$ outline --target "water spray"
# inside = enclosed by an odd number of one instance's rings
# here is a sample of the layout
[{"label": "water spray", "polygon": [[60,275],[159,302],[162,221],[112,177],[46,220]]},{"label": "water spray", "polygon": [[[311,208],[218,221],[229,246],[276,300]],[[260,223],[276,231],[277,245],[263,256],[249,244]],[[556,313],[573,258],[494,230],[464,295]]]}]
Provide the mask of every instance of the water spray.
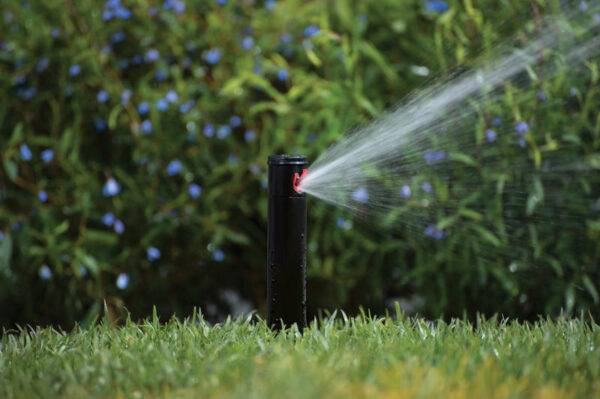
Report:
[{"label": "water spray", "polygon": [[268,160],[268,189],[269,193],[268,212],[268,247],[267,270],[267,294],[268,324],[274,329],[296,325],[301,331],[306,325],[306,240],[307,208],[306,195],[300,188],[301,181],[306,176],[308,164],[304,156],[271,155]]}]

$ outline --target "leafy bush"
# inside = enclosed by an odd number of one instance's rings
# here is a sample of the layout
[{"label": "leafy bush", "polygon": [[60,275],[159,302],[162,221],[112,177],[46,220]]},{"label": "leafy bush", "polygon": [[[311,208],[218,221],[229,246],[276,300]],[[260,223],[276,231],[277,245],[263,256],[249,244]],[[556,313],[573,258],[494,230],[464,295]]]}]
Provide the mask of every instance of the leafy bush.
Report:
[{"label": "leafy bush", "polygon": [[[0,220],[0,299],[2,324],[31,322],[69,324],[94,320],[106,305],[113,312],[126,307],[135,317],[147,314],[154,303],[162,314],[186,314],[200,304],[209,318],[249,305],[261,309],[264,303],[266,192],[265,160],[270,153],[301,152],[313,159],[352,127],[376,117],[410,91],[426,82],[413,68],[424,65],[435,75],[469,63],[479,51],[513,31],[532,28],[531,15],[544,11],[541,2],[466,2],[432,2],[388,0],[355,4],[349,1],[132,1],[29,2],[4,0],[0,52],[0,117],[2,158]],[[349,215],[311,200],[309,248],[311,310],[340,306],[352,310],[363,304],[381,312],[386,297],[418,295],[424,306],[418,310],[431,315],[497,311],[527,317],[543,312],[586,310],[598,305],[598,220],[578,236],[569,236],[553,247],[555,228],[538,237],[551,259],[540,259],[535,273],[510,273],[508,264],[477,263],[486,250],[477,246],[483,237],[468,224],[456,228],[449,239],[436,242],[406,230],[398,235],[357,222],[350,228]],[[548,109],[547,127],[558,134],[566,127],[572,140],[579,140],[575,154],[590,154],[599,149],[597,62],[571,83],[566,75],[551,91],[552,95],[569,98],[569,110]],[[535,122],[535,88],[524,91],[521,119]],[[582,181],[573,190],[588,186],[587,196],[598,192],[598,187]],[[518,301],[524,290],[532,299],[524,306]],[[576,99],[564,89],[578,83]],[[482,189],[481,195],[491,200],[495,194]],[[466,249],[456,257],[457,244]],[[557,0],[546,8],[557,9]]]}]

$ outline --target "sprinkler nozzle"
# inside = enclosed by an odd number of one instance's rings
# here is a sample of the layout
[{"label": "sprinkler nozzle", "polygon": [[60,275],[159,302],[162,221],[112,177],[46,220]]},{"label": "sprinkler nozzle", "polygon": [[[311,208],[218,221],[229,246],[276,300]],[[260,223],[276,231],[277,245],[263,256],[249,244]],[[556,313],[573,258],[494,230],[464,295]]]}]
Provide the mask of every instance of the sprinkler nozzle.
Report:
[{"label": "sprinkler nozzle", "polygon": [[269,191],[268,212],[268,243],[267,276],[267,299],[268,323],[271,328],[276,329],[296,324],[301,331],[306,325],[306,229],[307,209],[306,196],[299,188],[301,182],[307,172],[307,162],[304,156],[273,155],[268,158],[268,187]]},{"label": "sprinkler nozzle", "polygon": [[308,172],[308,168],[303,168],[301,174],[300,174],[296,171],[293,176],[293,181],[292,183],[294,191],[298,193],[302,193],[301,187],[300,186],[302,181],[306,176]]}]

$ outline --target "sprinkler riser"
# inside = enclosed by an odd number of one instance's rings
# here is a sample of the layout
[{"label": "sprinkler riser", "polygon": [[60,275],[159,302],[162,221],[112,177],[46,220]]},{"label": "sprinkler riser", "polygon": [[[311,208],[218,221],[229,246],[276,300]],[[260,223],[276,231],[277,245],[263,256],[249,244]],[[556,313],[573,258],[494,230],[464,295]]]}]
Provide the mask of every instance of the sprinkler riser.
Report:
[{"label": "sprinkler riser", "polygon": [[307,204],[306,195],[295,188],[295,183],[307,168],[307,162],[304,157],[280,155],[273,155],[269,157],[268,168],[269,189],[268,200],[268,233],[267,276],[267,301],[268,323],[271,328],[278,330],[283,326],[288,327],[296,324],[301,331],[306,325],[306,246]]}]

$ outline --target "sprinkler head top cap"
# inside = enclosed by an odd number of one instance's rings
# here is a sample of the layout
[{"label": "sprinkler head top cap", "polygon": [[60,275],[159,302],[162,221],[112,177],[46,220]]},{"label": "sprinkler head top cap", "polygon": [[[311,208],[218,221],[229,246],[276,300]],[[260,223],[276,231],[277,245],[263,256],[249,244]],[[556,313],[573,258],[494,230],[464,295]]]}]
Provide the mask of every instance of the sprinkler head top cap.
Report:
[{"label": "sprinkler head top cap", "polygon": [[269,196],[278,196],[291,197],[304,196],[304,194],[299,188],[301,180],[306,174],[308,163],[305,156],[275,155],[271,155],[268,159],[268,164]]},{"label": "sprinkler head top cap", "polygon": [[295,155],[275,154],[277,155],[270,155],[267,162],[271,165],[307,165],[307,161],[305,156]]}]

